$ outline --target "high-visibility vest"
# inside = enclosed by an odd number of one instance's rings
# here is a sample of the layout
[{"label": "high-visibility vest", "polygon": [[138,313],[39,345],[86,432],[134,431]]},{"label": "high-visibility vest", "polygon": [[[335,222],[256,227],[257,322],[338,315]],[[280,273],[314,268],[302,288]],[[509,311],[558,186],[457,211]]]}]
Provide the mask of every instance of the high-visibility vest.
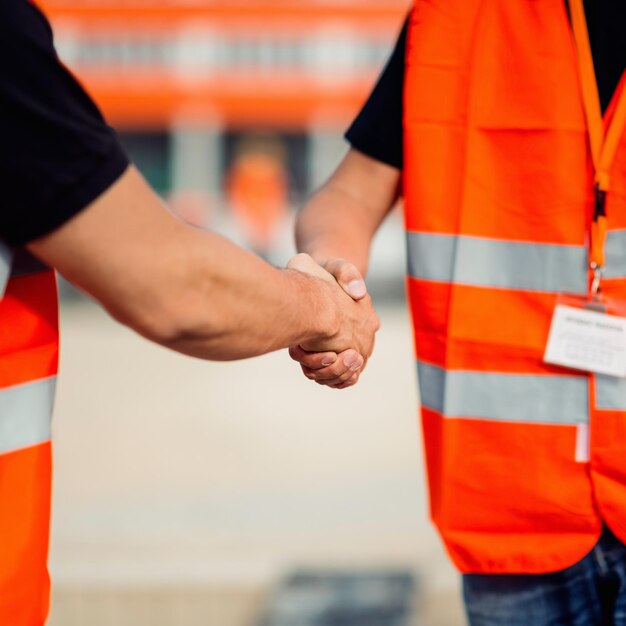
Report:
[{"label": "high-visibility vest", "polygon": [[[547,365],[542,359],[557,294],[588,294],[590,279],[588,242],[594,202],[594,175],[575,44],[564,0],[417,0],[411,16],[407,44],[404,113],[405,153],[404,189],[409,260],[408,291],[412,310],[432,518],[455,565],[465,573],[540,573],[566,568],[588,553],[599,537],[604,522],[626,543],[626,380]],[[626,300],[626,138],[622,135],[610,171],[611,189],[605,200],[608,222],[603,293]],[[609,124],[624,86],[623,78],[603,121]]]},{"label": "high-visibility vest", "polygon": [[51,464],[50,423],[58,361],[58,313],[56,281],[53,271],[44,267],[25,251],[11,249],[0,242],[0,624],[15,626],[42,626],[45,622],[49,605],[49,580],[47,565],[50,507]]}]

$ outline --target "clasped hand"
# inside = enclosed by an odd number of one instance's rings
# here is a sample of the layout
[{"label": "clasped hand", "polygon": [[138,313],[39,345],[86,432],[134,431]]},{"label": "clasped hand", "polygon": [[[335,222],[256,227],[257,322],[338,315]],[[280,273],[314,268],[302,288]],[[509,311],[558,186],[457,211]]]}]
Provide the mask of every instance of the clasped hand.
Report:
[{"label": "clasped hand", "polygon": [[331,282],[344,292],[340,298],[342,321],[337,335],[327,341],[291,346],[289,352],[291,358],[299,363],[305,376],[319,384],[338,389],[342,389],[356,384],[374,348],[374,336],[381,324],[374,309],[361,274],[354,265],[343,259],[332,259],[319,266],[308,254],[299,254],[292,258],[288,264],[289,268],[310,274]]}]

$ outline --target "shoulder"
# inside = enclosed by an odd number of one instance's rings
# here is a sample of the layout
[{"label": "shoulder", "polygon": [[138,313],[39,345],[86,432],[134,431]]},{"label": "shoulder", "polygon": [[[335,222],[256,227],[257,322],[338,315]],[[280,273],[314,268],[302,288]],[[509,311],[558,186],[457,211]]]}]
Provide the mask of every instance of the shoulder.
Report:
[{"label": "shoulder", "polygon": [[18,41],[44,40],[52,43],[52,31],[49,22],[39,8],[33,3],[28,0],[0,0],[0,45]]}]

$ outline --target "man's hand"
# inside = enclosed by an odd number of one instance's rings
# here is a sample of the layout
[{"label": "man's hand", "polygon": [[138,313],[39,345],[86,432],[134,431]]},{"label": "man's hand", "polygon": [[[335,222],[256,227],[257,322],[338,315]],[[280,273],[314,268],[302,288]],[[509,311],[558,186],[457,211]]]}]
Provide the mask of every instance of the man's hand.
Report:
[{"label": "man's hand", "polygon": [[[400,170],[370,157],[351,148],[342,162],[329,179],[309,200],[299,213],[296,222],[296,242],[298,250],[306,252],[335,278],[341,287],[359,305],[372,306],[362,276],[366,273],[371,242],[375,233],[394,205],[400,194],[401,174]],[[353,345],[351,350],[328,352],[321,354],[302,350],[303,346],[290,348],[291,357],[300,363],[306,376],[322,384],[339,387],[348,386],[356,382],[369,354],[359,353],[358,346]]]},{"label": "man's hand", "polygon": [[361,316],[368,307],[359,307],[346,296],[331,276],[311,262],[324,276],[324,280],[292,270],[279,270],[216,234],[188,226],[168,212],[134,167],[130,167],[112,186],[86,208],[54,231],[28,244],[30,251],[56,269],[99,302],[117,319],[149,339],[174,350],[204,359],[225,360],[254,356],[298,344],[319,341],[312,350],[345,349],[354,344],[369,350],[374,331]]},{"label": "man's hand", "polygon": [[357,326],[352,326],[353,337],[347,349],[340,349],[347,339],[343,328],[335,339],[322,347],[320,343],[292,346],[289,350],[290,357],[299,362],[306,377],[323,385],[340,389],[355,385],[373,349],[374,343],[374,334],[381,324],[373,308],[360,272],[354,265],[343,259],[332,259],[319,264],[306,254],[299,254],[288,263],[289,268],[298,270],[337,284],[352,300],[352,306],[348,307],[349,315],[344,321],[354,325],[353,311],[357,310],[362,320]]},{"label": "man's hand", "polygon": [[356,301],[363,299],[367,294],[367,289],[363,277],[355,265],[344,259],[340,258],[335,258],[327,260],[321,261],[320,266],[333,276],[337,282],[347,294]]}]

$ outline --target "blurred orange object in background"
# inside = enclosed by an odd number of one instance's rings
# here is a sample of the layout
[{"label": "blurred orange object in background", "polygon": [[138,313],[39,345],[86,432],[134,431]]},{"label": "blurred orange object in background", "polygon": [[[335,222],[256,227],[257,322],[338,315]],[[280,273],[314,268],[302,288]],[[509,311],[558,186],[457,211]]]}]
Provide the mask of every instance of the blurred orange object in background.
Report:
[{"label": "blurred orange object in background", "polygon": [[356,113],[389,51],[391,44],[410,3],[397,0],[354,2],[331,2],[274,0],[208,1],[195,3],[151,0],[144,2],[115,1],[44,0],[40,2],[53,24],[62,58],[78,73],[109,119],[117,127],[163,127],[181,115],[199,120],[220,118],[225,125],[266,125],[301,128],[321,113],[328,121],[346,123]]}]

